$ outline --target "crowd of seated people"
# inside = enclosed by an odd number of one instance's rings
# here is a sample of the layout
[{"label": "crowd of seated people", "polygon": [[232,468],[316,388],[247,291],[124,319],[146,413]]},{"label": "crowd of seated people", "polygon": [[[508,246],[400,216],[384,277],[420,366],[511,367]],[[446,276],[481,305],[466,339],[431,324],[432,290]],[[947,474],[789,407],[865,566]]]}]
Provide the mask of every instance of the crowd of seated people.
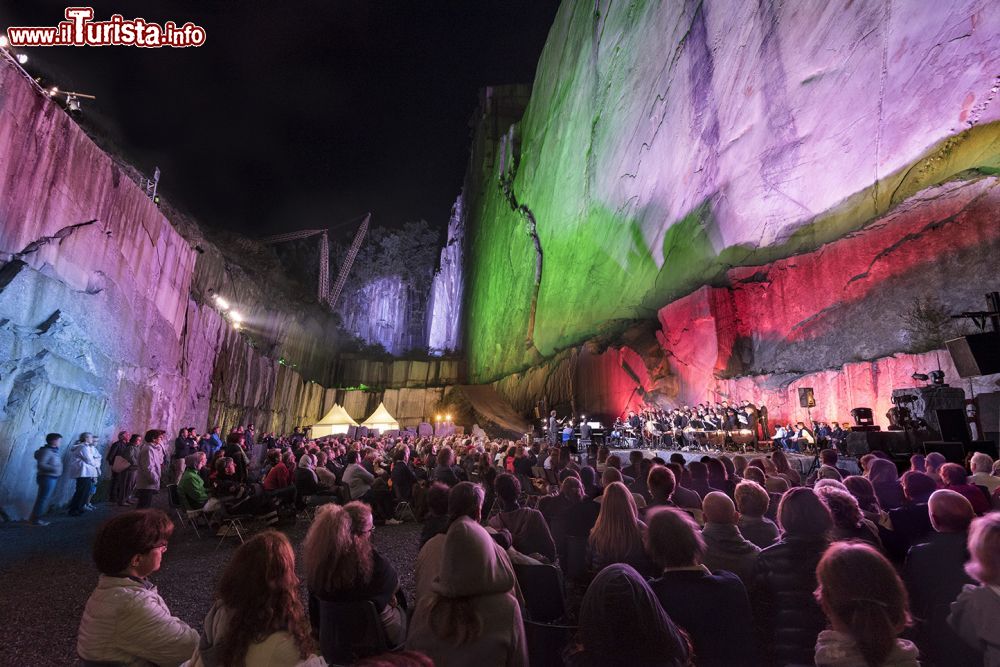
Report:
[{"label": "crowd of seated people", "polygon": [[[964,466],[946,462],[937,455],[915,456],[901,477],[895,463],[878,452],[860,459],[861,474],[850,475],[833,450],[820,451],[818,468],[803,476],[778,448],[769,455],[651,457],[600,452],[596,460],[578,460],[568,449],[466,438],[369,437],[277,438],[258,450],[248,446],[246,430],[231,433],[211,455],[197,446],[180,458],[164,455],[161,470],[175,476],[184,508],[254,514],[271,528],[309,502],[318,503],[302,548],[307,598],[301,601],[294,577],[294,554],[283,534],[265,529],[238,549],[219,584],[215,602],[200,635],[174,616],[147,577],[157,570],[173,526],[158,510],[132,511],[114,518],[99,531],[94,552],[101,578],[80,622],[79,656],[94,663],[144,660],[158,664],[324,664],[319,638],[328,606],[371,602],[387,645],[438,664],[526,665],[539,648],[537,573],[558,572],[558,589],[565,597],[556,626],[566,628],[555,657],[566,664],[758,665],[978,665],[1000,660],[1000,635],[992,621],[1000,607],[1000,485],[992,459],[979,453]],[[375,526],[396,523],[396,507],[406,502],[423,524],[416,563],[391,563],[373,545]],[[236,567],[266,570],[268,579],[240,590],[229,571]],[[415,594],[409,600],[400,587],[400,572],[414,569]],[[163,432],[153,432],[147,443],[162,446]]]}]

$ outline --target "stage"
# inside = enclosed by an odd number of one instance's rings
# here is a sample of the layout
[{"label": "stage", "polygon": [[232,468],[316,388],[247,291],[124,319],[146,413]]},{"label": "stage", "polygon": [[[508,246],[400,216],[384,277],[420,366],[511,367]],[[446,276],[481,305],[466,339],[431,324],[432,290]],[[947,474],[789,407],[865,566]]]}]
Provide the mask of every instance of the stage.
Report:
[{"label": "stage", "polygon": [[[719,450],[700,450],[684,451],[673,449],[636,449],[643,453],[644,458],[652,458],[658,456],[668,462],[672,454],[679,454],[684,457],[686,463],[693,461],[698,461],[705,456],[716,458],[724,456],[731,458],[738,454]],[[791,467],[801,473],[804,477],[809,474],[815,462],[818,467],[817,457],[813,455],[805,455],[786,451],[785,453]],[[844,456],[840,456],[838,460],[838,466],[853,474],[860,474],[860,468],[855,458]],[[612,454],[616,454],[621,458],[623,467],[629,464],[628,457],[631,450],[612,450]],[[756,457],[769,458],[769,452],[748,452],[743,455],[748,461]]]}]

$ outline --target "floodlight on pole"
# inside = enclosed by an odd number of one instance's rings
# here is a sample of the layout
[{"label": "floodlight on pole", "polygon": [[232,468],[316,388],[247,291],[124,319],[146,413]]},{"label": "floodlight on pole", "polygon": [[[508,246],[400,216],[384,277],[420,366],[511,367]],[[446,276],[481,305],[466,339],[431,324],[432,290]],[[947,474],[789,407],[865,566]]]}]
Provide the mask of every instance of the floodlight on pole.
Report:
[{"label": "floodlight on pole", "polygon": [[27,63],[28,61],[28,56],[22,53],[17,55],[17,60],[19,64],[23,65]]},{"label": "floodlight on pole", "polygon": [[0,48],[7,48],[9,45],[9,41],[6,35],[0,35]]}]

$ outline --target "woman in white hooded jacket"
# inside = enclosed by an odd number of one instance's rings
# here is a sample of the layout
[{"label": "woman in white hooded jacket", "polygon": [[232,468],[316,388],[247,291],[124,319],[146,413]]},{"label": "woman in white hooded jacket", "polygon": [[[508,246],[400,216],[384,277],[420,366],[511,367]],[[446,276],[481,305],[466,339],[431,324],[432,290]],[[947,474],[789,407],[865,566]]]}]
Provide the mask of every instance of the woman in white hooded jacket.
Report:
[{"label": "woman in white hooded jacket", "polygon": [[153,496],[159,491],[163,466],[165,458],[164,444],[166,431],[156,429],[147,431],[144,437],[144,442],[140,448],[138,460],[138,471],[136,487],[137,508],[147,508],[151,506]]},{"label": "woman in white hooded jacket", "polygon": [[90,432],[85,432],[80,435],[78,442],[72,446],[70,450],[68,471],[69,477],[76,480],[76,488],[69,507],[69,515],[76,516],[95,508],[89,503],[96,488],[96,480],[100,474],[102,456],[94,444],[94,437]]}]

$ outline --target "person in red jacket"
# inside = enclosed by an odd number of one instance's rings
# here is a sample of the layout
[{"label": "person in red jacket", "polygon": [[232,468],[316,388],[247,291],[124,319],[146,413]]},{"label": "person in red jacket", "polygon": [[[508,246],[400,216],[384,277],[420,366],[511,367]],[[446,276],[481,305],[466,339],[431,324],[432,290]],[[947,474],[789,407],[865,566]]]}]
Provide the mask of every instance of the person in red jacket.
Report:
[{"label": "person in red jacket", "polygon": [[940,468],[940,476],[945,488],[961,494],[969,500],[976,514],[980,516],[991,510],[991,504],[989,498],[979,487],[968,483],[967,474],[964,467],[955,463],[947,463]]}]

